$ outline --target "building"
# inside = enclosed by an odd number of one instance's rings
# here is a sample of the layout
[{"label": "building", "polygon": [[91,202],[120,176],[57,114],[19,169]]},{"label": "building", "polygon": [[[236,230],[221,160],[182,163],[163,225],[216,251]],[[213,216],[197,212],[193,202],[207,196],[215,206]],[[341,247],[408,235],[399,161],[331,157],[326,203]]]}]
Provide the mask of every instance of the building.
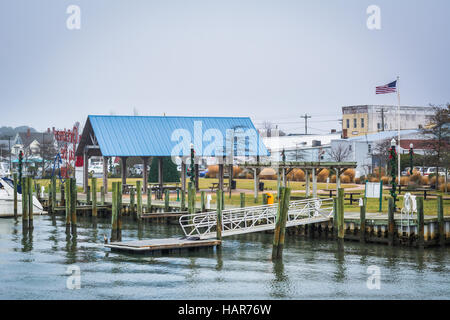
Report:
[{"label": "building", "polygon": [[[343,116],[342,121],[343,137],[353,137],[376,133],[382,131],[388,131],[397,130],[397,112],[398,106],[378,105],[360,105],[356,106],[346,106],[342,107]],[[400,116],[401,130],[418,129],[427,125],[431,116],[435,113],[432,107],[410,106],[400,106]]]},{"label": "building", "polygon": [[55,139],[54,134],[48,131],[46,132],[31,132],[30,132],[29,128],[27,132],[21,132],[17,133],[11,142],[11,154],[17,157],[21,150],[26,157],[30,157],[34,155],[40,155],[42,145],[52,146],[57,147],[57,143]]},{"label": "building", "polygon": [[281,161],[281,154],[284,150],[286,161],[310,161],[315,162],[326,161],[330,161],[329,153],[331,140],[341,139],[341,133],[330,133],[332,134],[320,135],[290,135],[277,137],[272,136],[263,138],[263,142],[270,152],[272,161]]},{"label": "building", "polygon": [[[356,172],[355,177],[371,174],[374,168],[381,166],[385,166],[384,156],[380,154],[379,145],[385,144],[387,147],[390,145],[389,141],[393,139],[397,139],[398,135],[398,131],[384,131],[377,133],[354,137],[346,139],[337,139],[330,142],[330,147],[336,154],[339,149],[342,157],[339,161],[352,161],[357,162]],[[430,152],[430,144],[426,142],[433,138],[422,134],[421,131],[417,130],[401,130],[399,154],[408,154],[411,143],[415,154],[424,154]],[[337,159],[332,160],[337,162]]]}]

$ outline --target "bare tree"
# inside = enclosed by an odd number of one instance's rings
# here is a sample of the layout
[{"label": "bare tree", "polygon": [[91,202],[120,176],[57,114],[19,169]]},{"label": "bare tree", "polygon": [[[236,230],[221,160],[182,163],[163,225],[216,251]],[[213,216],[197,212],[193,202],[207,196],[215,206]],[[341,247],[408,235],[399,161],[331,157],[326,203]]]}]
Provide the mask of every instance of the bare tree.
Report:
[{"label": "bare tree", "polygon": [[429,124],[425,127],[421,129],[421,133],[425,136],[432,138],[426,141],[431,151],[426,154],[427,163],[435,167],[436,181],[435,188],[439,189],[439,167],[449,168],[449,164],[448,162],[450,150],[450,102],[445,106],[441,106],[431,105],[435,113],[430,118]]},{"label": "bare tree", "polygon": [[346,160],[347,160],[351,153],[351,149],[349,145],[343,143],[339,143],[339,144],[332,147],[330,149],[328,152],[330,158],[336,162],[342,162]]},{"label": "bare tree", "polygon": [[374,148],[373,149],[373,154],[377,156],[380,160],[380,167],[384,167],[386,169],[387,164],[389,159],[389,150],[391,146],[391,138],[388,138],[376,143]]}]

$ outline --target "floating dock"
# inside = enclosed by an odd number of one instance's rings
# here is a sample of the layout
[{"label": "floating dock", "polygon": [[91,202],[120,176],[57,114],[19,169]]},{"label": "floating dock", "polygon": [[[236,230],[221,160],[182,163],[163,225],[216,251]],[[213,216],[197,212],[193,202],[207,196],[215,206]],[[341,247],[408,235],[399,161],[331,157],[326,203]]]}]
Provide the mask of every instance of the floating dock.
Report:
[{"label": "floating dock", "polygon": [[116,251],[130,253],[150,254],[159,253],[167,253],[189,249],[213,248],[212,247],[222,244],[220,240],[194,240],[174,238],[168,238],[164,239],[155,239],[131,241],[119,242],[113,242],[109,244],[105,244],[104,246],[111,249],[112,251]]}]

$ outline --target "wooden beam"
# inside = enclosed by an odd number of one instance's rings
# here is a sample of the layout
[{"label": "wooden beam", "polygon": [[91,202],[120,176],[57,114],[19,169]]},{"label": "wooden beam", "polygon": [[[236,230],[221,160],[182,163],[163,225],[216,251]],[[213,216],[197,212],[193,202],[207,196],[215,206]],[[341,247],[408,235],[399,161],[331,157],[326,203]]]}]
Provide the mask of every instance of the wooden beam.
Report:
[{"label": "wooden beam", "polygon": [[107,194],[108,186],[108,164],[109,158],[107,157],[103,157],[103,174],[102,178],[104,180],[102,181],[104,192],[106,192]]},{"label": "wooden beam", "polygon": [[[126,164],[127,160],[127,157],[121,157],[121,171],[122,185],[124,185],[126,184],[127,172],[127,168]],[[119,190],[120,193],[122,193],[122,190]]]},{"label": "wooden beam", "polygon": [[148,185],[148,167],[149,157],[144,157],[142,158],[143,160],[143,191],[145,195],[147,193]]}]

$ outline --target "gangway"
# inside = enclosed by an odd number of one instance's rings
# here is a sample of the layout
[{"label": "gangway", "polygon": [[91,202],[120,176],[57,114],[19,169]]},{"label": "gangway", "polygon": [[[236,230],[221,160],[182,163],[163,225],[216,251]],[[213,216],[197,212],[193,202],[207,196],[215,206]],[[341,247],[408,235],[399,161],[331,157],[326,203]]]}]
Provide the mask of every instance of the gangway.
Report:
[{"label": "gangway", "polygon": [[[239,208],[227,209],[222,211],[222,237],[264,231],[269,230],[273,230],[275,226],[278,204],[276,204]],[[291,201],[289,205],[286,227],[289,227],[329,221],[333,214],[333,202],[332,198],[324,199],[315,198],[305,199],[306,200]],[[217,217],[217,211],[206,212],[182,215],[179,220],[180,225],[186,237],[196,237],[199,239],[211,239],[216,237]]]}]

